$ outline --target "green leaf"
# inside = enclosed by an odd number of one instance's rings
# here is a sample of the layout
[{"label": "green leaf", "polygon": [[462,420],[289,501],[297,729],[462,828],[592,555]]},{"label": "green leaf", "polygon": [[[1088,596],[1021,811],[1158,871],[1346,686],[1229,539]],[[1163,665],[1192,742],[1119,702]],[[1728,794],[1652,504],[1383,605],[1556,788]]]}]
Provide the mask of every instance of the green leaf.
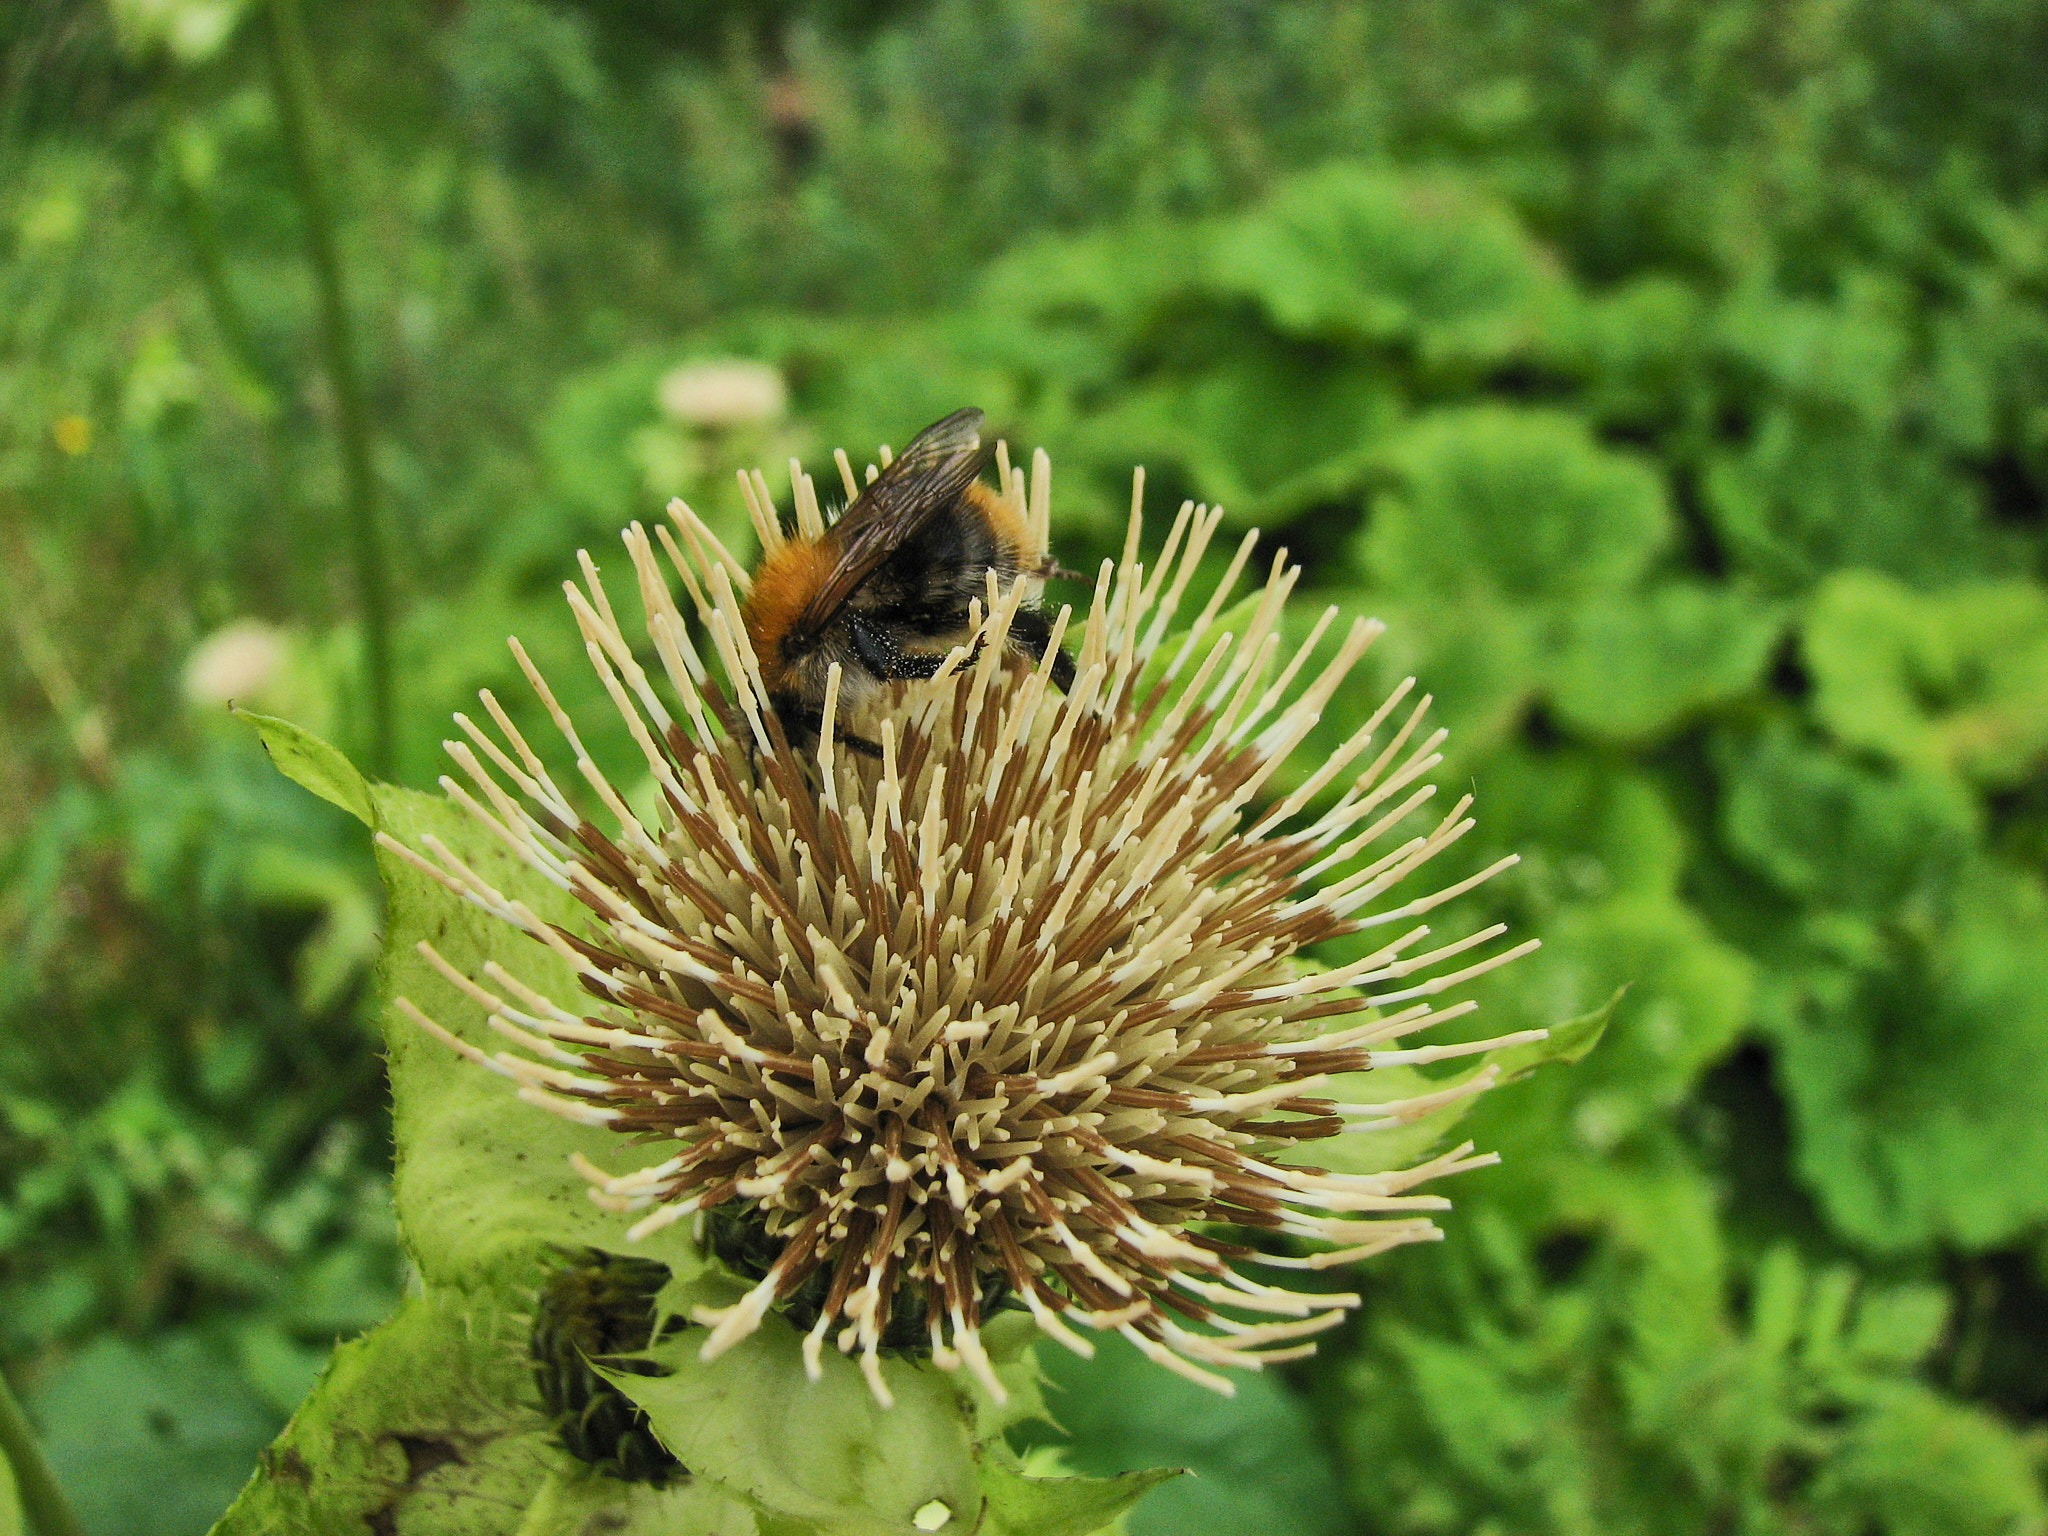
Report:
[{"label": "green leaf", "polygon": [[1092,1536],[1108,1527],[1152,1489],[1180,1474],[1174,1468],[1154,1468],[1097,1478],[1033,1477],[1008,1467],[1000,1457],[991,1457],[981,1470],[981,1482],[987,1501],[977,1536]]},{"label": "green leaf", "polygon": [[377,825],[369,784],[351,762],[337,749],[306,730],[287,721],[237,708],[234,712],[256,729],[264,746],[280,772],[313,793],[353,815],[367,826]]},{"label": "green leaf", "polygon": [[1841,567],[1868,567],[1917,584],[1937,584],[1986,574],[2023,558],[2015,540],[1983,518],[1980,491],[1955,473],[1948,454],[1902,430],[1882,433],[1849,428],[1830,415],[1814,417],[1781,407],[1767,408],[1743,446],[1711,449],[1701,481],[1703,507],[1740,568],[1778,588],[1804,588]]},{"label": "green leaf", "polygon": [[[1791,1243],[1776,1243],[1744,1274],[1731,1274],[1722,1238],[1723,1189],[1665,1136],[1653,1156],[1579,1162],[1553,1171],[1543,1186],[1558,1206],[1532,1216],[1527,1200],[1492,1195],[1455,1226],[1427,1283],[1376,1297],[1359,1348],[1337,1376],[1356,1497],[1372,1529],[1681,1533],[1712,1528],[1727,1510],[1753,1510],[1755,1531],[2012,1532],[2039,1529],[2040,1494],[2018,1434],[1989,1415],[1941,1398],[1909,1374],[1942,1331],[1940,1288],[1865,1289],[1844,1265],[1813,1271]],[[1593,1252],[1559,1269],[1554,1246],[1561,1214]],[[1729,1304],[1739,1284],[1747,1317]]]},{"label": "green leaf", "polygon": [[1590,385],[1587,409],[1603,424],[1619,421],[1654,429],[1669,420],[1669,414],[1694,388],[1707,307],[1697,286],[1665,272],[1655,270],[1583,300],[1577,338]]},{"label": "green leaf", "polygon": [[[1103,445],[1092,457],[1136,459],[1152,469],[1183,467],[1196,496],[1229,509],[1240,525],[1254,518],[1283,518],[1314,504],[1356,501],[1379,442],[1400,416],[1400,400],[1383,371],[1350,358],[1336,357],[1255,335],[1232,337],[1226,355],[1184,374],[1169,375],[1127,393],[1090,419],[1087,436]],[[1272,415],[1279,402],[1289,402],[1286,430],[1278,430]]]},{"label": "green leaf", "polygon": [[946,1510],[940,1531],[984,1531],[1012,1536],[1086,1536],[1112,1521],[1169,1472],[1113,1478],[1026,1476],[999,1437],[1004,1425],[1021,1415],[1041,1416],[1034,1371],[1022,1350],[1032,1333],[1021,1318],[988,1329],[989,1350],[1014,1395],[1006,1412],[929,1363],[885,1359],[881,1368],[895,1405],[879,1406],[854,1364],[826,1349],[822,1379],[812,1383],[804,1373],[798,1334],[780,1317],[772,1314],[757,1332],[708,1365],[697,1357],[704,1334],[694,1329],[648,1353],[671,1371],[662,1377],[607,1371],[610,1380],[645,1409],[657,1434],[696,1475],[746,1497],[774,1529],[795,1528],[828,1536],[909,1536]]},{"label": "green leaf", "polygon": [[[1143,1491],[1126,1477],[1157,1484],[1129,1515],[1129,1536],[1334,1536],[1349,1528],[1334,1467],[1306,1405],[1269,1373],[1230,1373],[1237,1392],[1231,1399],[1161,1370],[1120,1338],[1102,1335],[1092,1361],[1048,1349],[1045,1360],[1052,1414],[1067,1434],[1062,1457],[1079,1469]],[[1161,1466],[1187,1468],[1193,1475],[1178,1478],[1170,1471],[1132,1472]]]},{"label": "green leaf", "polygon": [[635,432],[657,419],[657,382],[671,358],[641,347],[618,353],[602,364],[562,379],[536,431],[550,489],[592,532],[612,530],[641,511],[647,494],[630,447]]},{"label": "green leaf", "polygon": [[1385,452],[1396,486],[1377,501],[1358,550],[1364,566],[1382,587],[1405,598],[1486,596],[1520,605],[1574,604],[1604,597],[1638,579],[1671,539],[1672,521],[1663,485],[1647,465],[1599,446],[1580,419],[1557,413],[1483,405],[1435,411],[1418,419]]},{"label": "green leaf", "polygon": [[1937,594],[1919,594],[1875,573],[1850,571],[1832,577],[1816,595],[1803,635],[1806,656],[1815,678],[1814,710],[1838,740],[1905,764],[1958,774],[2000,787],[2024,782],[2048,757],[2048,591],[2017,583],[1966,585]]},{"label": "green leaf", "polygon": [[[520,1285],[531,1283],[536,1262],[550,1249],[591,1246],[659,1258],[681,1277],[705,1265],[683,1227],[672,1227],[635,1246],[623,1241],[628,1219],[597,1209],[567,1159],[578,1152],[617,1172],[660,1159],[599,1128],[578,1125],[517,1100],[507,1081],[464,1060],[397,1010],[393,1000],[403,996],[446,1028],[488,1051],[504,1045],[484,1024],[482,1008],[446,980],[417,950],[423,939],[461,973],[474,977],[492,960],[565,1006],[577,1006],[580,994],[563,962],[544,947],[455,895],[386,848],[377,852],[387,891],[386,941],[380,969],[397,1154],[393,1194],[406,1247],[429,1282],[475,1285],[486,1274]],[[500,891],[525,902],[545,919],[575,925],[582,917],[572,899],[548,884],[468,815],[442,797],[381,785],[375,789],[377,825],[415,850],[428,833],[438,837]]]},{"label": "green leaf", "polygon": [[1531,1391],[1481,1351],[1395,1323],[1381,1331],[1385,1346],[1405,1371],[1406,1385],[1418,1402],[1430,1428],[1467,1472],[1502,1490],[1520,1493],[1531,1462],[1541,1463],[1547,1432],[1562,1404],[1558,1390]]},{"label": "green leaf", "polygon": [[1553,324],[1569,293],[1553,260],[1533,243],[1507,205],[1448,177],[1406,176],[1355,163],[1334,162],[1287,180],[1266,202],[1216,234],[1209,266],[1215,287],[1255,298],[1275,327],[1292,336],[1344,343],[1407,343],[1427,363],[1471,367],[1531,351]]},{"label": "green leaf", "polygon": [[1818,1473],[1811,1495],[1813,1504],[1837,1522],[1834,1528],[1880,1530],[1891,1536],[1999,1536],[2048,1527],[2048,1506],[2027,1445],[2010,1427],[1979,1408],[1948,1401],[1917,1381],[1887,1382],[1870,1392],[1870,1407],[1858,1417],[1839,1450]]},{"label": "green leaf", "polygon": [[538,1411],[521,1405],[527,1389],[524,1327],[491,1299],[450,1293],[408,1297],[394,1317],[365,1338],[339,1345],[314,1392],[263,1457],[257,1474],[214,1530],[214,1536],[249,1536],[283,1530],[344,1530],[356,1525],[435,1533],[439,1536],[509,1536],[552,1458]]},{"label": "green leaf", "polygon": [[[1457,1072],[1432,1077],[1409,1065],[1336,1075],[1317,1094],[1347,1103],[1376,1104],[1437,1092],[1468,1082],[1491,1067],[1499,1068],[1501,1085],[1514,1082],[1548,1062],[1577,1063],[1597,1045],[1625,991],[1625,985],[1598,1007],[1551,1027],[1547,1039],[1498,1048],[1465,1060]],[[1409,1166],[1421,1160],[1474,1107],[1475,1099],[1467,1096],[1432,1110],[1400,1126],[1344,1135],[1311,1143],[1313,1163],[1346,1173],[1372,1173]]]},{"label": "green leaf", "polygon": [[1120,360],[1114,347],[1142,329],[1151,313],[1196,285],[1199,275],[1187,259],[1187,226],[1142,218],[1070,235],[1024,235],[982,272],[976,283],[977,310],[982,314],[1024,319],[1044,349],[1048,335],[1058,338],[1055,351],[1040,360],[1058,363],[1063,383],[1093,384],[1114,376]]},{"label": "green leaf", "polygon": [[[1295,761],[1315,763],[1316,751],[1333,752],[1382,699],[1406,676],[1419,679],[1412,699],[1431,698],[1430,722],[1451,730],[1445,751],[1458,766],[1481,761],[1511,739],[1541,687],[1540,622],[1526,610],[1482,595],[1431,603],[1391,592],[1381,601],[1365,595],[1351,598],[1337,628],[1340,634],[1352,611],[1380,617],[1389,627],[1367,652],[1358,675],[1370,684],[1340,693],[1339,700],[1357,699],[1355,706],[1328,709]],[[1297,600],[1289,604],[1288,632],[1300,634],[1315,617],[1314,604]]]},{"label": "green leaf", "polygon": [[1948,1292],[1938,1284],[1908,1283],[1885,1287],[1869,1286],[1860,1298],[1853,1327],[1845,1343],[1853,1359],[1874,1365],[1908,1370],[1919,1366],[1939,1345],[1947,1329],[1953,1310]]},{"label": "green leaf", "polygon": [[1788,895],[1813,908],[1897,915],[1925,908],[1945,887],[1975,845],[1978,812],[1971,796],[1948,775],[1874,764],[1808,744],[1786,722],[1777,722],[1743,747],[1724,750],[1722,832],[1735,856]]},{"label": "green leaf", "polygon": [[136,61],[147,60],[160,50],[182,65],[197,66],[211,60],[228,44],[247,5],[247,0],[114,0],[110,5],[116,37],[123,51]]},{"label": "green leaf", "polygon": [[702,1480],[655,1488],[587,1474],[557,1447],[538,1409],[527,1354],[527,1318],[491,1296],[446,1289],[409,1297],[394,1317],[367,1337],[339,1346],[317,1388],[261,1462],[259,1470],[213,1536],[254,1536],[281,1531],[399,1531],[411,1536],[564,1536],[573,1531],[601,1530],[627,1536],[756,1536],[756,1522],[745,1505]]},{"label": "green leaf", "polygon": [[1597,739],[1642,743],[1660,737],[1704,709],[1742,695],[1757,684],[1783,629],[1783,613],[1732,586],[1670,581],[1639,595],[1604,598],[1576,611],[1565,625],[1560,651],[1550,663],[1551,699],[1563,724]]},{"label": "green leaf", "polygon": [[812,1536],[811,1531],[779,1526],[768,1532],[754,1510],[704,1480],[681,1481],[660,1487],[626,1482],[596,1472],[551,1470],[534,1495],[512,1536],[707,1536],[789,1536]]},{"label": "green leaf", "polygon": [[1511,1097],[1488,1095],[1474,1106],[1475,1137],[1513,1163],[1548,1164],[1565,1146],[1602,1156],[1659,1119],[1691,1089],[1701,1073],[1730,1047],[1751,1014],[1755,969],[1747,958],[1720,941],[1693,911],[1668,897],[1621,895],[1562,909],[1541,926],[1544,948],[1476,984],[1488,1031],[1542,1024],[1545,1018],[1630,988],[1601,1048],[1578,1073],[1541,1076]]},{"label": "green leaf", "polygon": [[25,1536],[26,1528],[25,1517],[20,1504],[12,1465],[6,1456],[0,1454],[0,1536]]},{"label": "green leaf", "polygon": [[1909,302],[1904,294],[1850,278],[1842,303],[1830,304],[1786,296],[1751,284],[1737,291],[1719,313],[1716,327],[1722,348],[1743,364],[1770,379],[1784,395],[1810,406],[1848,411],[1872,428],[1890,428],[1907,394],[1900,386],[1911,347]]},{"label": "green leaf", "polygon": [[1647,773],[1619,766],[1610,756],[1582,749],[1537,750],[1516,745],[1489,761],[1478,777],[1479,835],[1486,840],[1475,861],[1483,865],[1513,851],[1523,859],[1512,879],[1537,913],[1619,895],[1669,897],[1676,891],[1687,860],[1686,837],[1663,786]]},{"label": "green leaf", "polygon": [[265,842],[247,850],[242,861],[243,886],[250,899],[264,908],[314,910],[322,917],[297,955],[294,993],[302,1009],[317,1016],[338,1002],[357,975],[372,963],[380,946],[380,915],[373,893],[367,889],[354,862],[280,843]]},{"label": "green leaf", "polygon": [[1630,988],[1625,983],[1601,1006],[1559,1024],[1550,1026],[1548,1039],[1506,1047],[1487,1053],[1481,1061],[1501,1068],[1501,1083],[1512,1083],[1547,1063],[1575,1064],[1583,1060],[1603,1038],[1613,1014]]},{"label": "green leaf", "polygon": [[957,1384],[931,1364],[886,1359],[881,1370],[896,1403],[887,1409],[876,1402],[858,1368],[828,1347],[822,1380],[808,1381],[800,1353],[800,1336],[779,1316],[770,1314],[758,1331],[709,1364],[697,1358],[705,1334],[695,1329],[648,1353],[671,1371],[657,1377],[606,1371],[607,1378],[645,1410],[658,1437],[691,1470],[740,1494],[775,1517],[800,1521],[838,1536],[915,1536],[914,1515],[935,1500],[947,1507],[958,1530],[974,1530],[983,1503],[971,1417]]},{"label": "green leaf", "polygon": [[87,1530],[133,1536],[189,1536],[218,1514],[247,1479],[258,1453],[277,1430],[278,1418],[235,1371],[219,1339],[177,1329],[137,1343],[105,1333],[70,1359],[33,1401],[46,1456]]},{"label": "green leaf", "polygon": [[1877,1251],[1897,1252],[1940,1241],[1978,1250],[2008,1242],[2048,1216],[2048,1123],[2039,1112],[2048,1095],[2048,995],[2040,986],[2040,957],[2048,952],[2048,889],[2037,875],[1984,861],[1964,870],[1953,894],[1912,933],[1889,932],[1866,969],[1816,965],[1773,989],[1765,1016],[1777,1047],[1781,1080],[1792,1108],[1798,1171],[1842,1234]]}]

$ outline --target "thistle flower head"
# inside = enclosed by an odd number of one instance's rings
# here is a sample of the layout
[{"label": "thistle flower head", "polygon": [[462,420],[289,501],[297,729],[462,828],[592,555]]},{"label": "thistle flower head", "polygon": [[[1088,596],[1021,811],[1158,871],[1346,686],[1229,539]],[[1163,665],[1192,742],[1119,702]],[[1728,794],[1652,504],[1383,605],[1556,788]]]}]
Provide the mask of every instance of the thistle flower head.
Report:
[{"label": "thistle flower head", "polygon": [[[496,966],[473,979],[430,957],[526,1054],[485,1056],[400,1000],[418,1021],[555,1113],[668,1147],[672,1155],[623,1175],[577,1160],[599,1204],[634,1215],[628,1239],[688,1216],[753,1285],[735,1305],[700,1312],[709,1359],[781,1309],[800,1330],[813,1376],[827,1344],[855,1354],[886,1403],[878,1353],[910,1347],[1001,1392],[980,1336],[993,1306],[1022,1307],[1061,1344],[1088,1354],[1090,1331],[1115,1330],[1165,1367],[1228,1392],[1213,1366],[1254,1366],[1303,1354],[1358,1298],[1289,1290],[1277,1280],[1437,1235],[1417,1185],[1487,1160],[1465,1146],[1405,1171],[1350,1176],[1312,1168],[1303,1144],[1402,1123],[1491,1081],[1484,1073],[1424,1099],[1354,1105],[1330,1091],[1333,1076],[1503,1043],[1413,1048],[1399,1041],[1471,1007],[1444,994],[1531,946],[1501,947],[1498,927],[1437,943],[1423,915],[1508,863],[1445,886],[1415,878],[1470,827],[1467,799],[1440,811],[1425,780],[1441,741],[1405,682],[1303,781],[1278,794],[1274,775],[1343,687],[1380,626],[1360,620],[1325,650],[1332,609],[1299,647],[1283,646],[1279,621],[1297,573],[1281,555],[1234,625],[1221,618],[1253,552],[1248,535],[1214,591],[1191,590],[1221,513],[1183,505],[1156,564],[1140,563],[1137,496],[1122,560],[1105,562],[1084,618],[1062,611],[1052,627],[1078,663],[1069,693],[1002,643],[1026,589],[990,590],[973,616],[976,635],[930,682],[896,685],[857,727],[881,755],[851,751],[834,675],[818,740],[793,749],[770,708],[740,619],[747,574],[685,505],[671,504],[676,531],[626,531],[646,639],[631,638],[588,556],[567,592],[594,667],[644,755],[660,805],[643,815],[599,772],[541,674],[513,647],[602,811],[602,831],[487,693],[495,735],[463,716],[447,793],[588,912],[580,930],[547,924],[433,838],[396,852],[566,960],[591,1000],[572,1010]],[[1041,452],[1028,478],[998,453],[1001,493],[1043,542],[1050,472]],[[1302,963],[1311,945],[1364,932],[1368,954],[1330,970]],[[746,483],[766,548],[785,537],[758,474]],[[799,537],[823,530],[815,492],[794,466]]]}]

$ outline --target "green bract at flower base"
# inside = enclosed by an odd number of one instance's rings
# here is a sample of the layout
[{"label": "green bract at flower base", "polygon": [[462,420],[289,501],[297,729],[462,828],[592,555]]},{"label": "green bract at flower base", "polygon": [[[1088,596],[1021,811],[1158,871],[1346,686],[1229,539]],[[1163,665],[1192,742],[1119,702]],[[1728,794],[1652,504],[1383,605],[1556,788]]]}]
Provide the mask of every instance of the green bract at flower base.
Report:
[{"label": "green bract at flower base", "polygon": [[[1171,624],[1219,517],[1184,506],[1152,575],[1137,563],[1138,518],[1077,631],[1078,682],[1063,696],[1001,643],[1023,590],[988,590],[976,647],[855,719],[829,693],[816,751],[793,752],[767,705],[737,611],[745,574],[680,503],[667,568],[637,524],[626,536],[668,698],[644,675],[589,558],[571,600],[597,670],[644,752],[661,808],[643,817],[598,772],[538,671],[526,670],[615,830],[601,833],[488,695],[496,736],[466,720],[446,801],[364,783],[338,754],[278,721],[256,721],[284,771],[374,825],[391,898],[385,962],[401,1227],[427,1288],[390,1327],[341,1356],[223,1530],[388,1498],[447,1497],[445,1530],[565,1529],[597,1500],[653,1530],[1090,1532],[1164,1473],[1104,1481],[1025,1478],[1001,1431],[1040,1406],[1026,1345],[1034,1327],[1085,1354],[1090,1330],[1116,1330],[1160,1364],[1228,1393],[1214,1369],[1296,1358],[1357,1299],[1271,1286],[1245,1269],[1315,1270],[1438,1234],[1414,1185],[1485,1161],[1467,1146],[1417,1162],[1475,1094],[1545,1054],[1579,1055],[1600,1025],[1422,1048],[1392,1042],[1471,1008],[1435,999],[1532,946],[1497,947],[1498,926],[1432,948],[1417,918],[1513,861],[1414,896],[1386,894],[1470,829],[1466,801],[1424,820],[1437,746],[1405,684],[1289,795],[1262,806],[1259,791],[1332,699],[1378,627],[1360,622],[1316,671],[1305,672],[1328,620],[1283,664],[1278,627],[1295,572],[1278,560],[1262,593],[1224,613],[1251,541],[1188,629]],[[636,1359],[593,1362],[687,1472],[657,1487],[593,1479],[556,1447],[519,1350],[536,1285],[575,1254],[610,1249],[666,1264],[660,1322]],[[1385,924],[1397,936],[1334,971],[1303,962],[1304,947]],[[1043,531],[1047,472],[1041,455],[1030,485],[1003,460],[1003,495]],[[499,1072],[553,1116],[525,1113],[461,1057]],[[1412,1068],[1452,1055],[1479,1059],[1455,1079],[1422,1079]],[[398,1384],[377,1379],[393,1330],[409,1330]],[[783,536],[756,476],[757,529],[768,548]],[[404,1453],[389,1476],[358,1466],[365,1445]],[[823,529],[814,493],[799,479],[799,529]],[[708,636],[727,681],[714,683],[691,636]],[[882,744],[878,758],[846,750],[855,733]],[[488,1028],[523,1048],[487,1053]]]}]

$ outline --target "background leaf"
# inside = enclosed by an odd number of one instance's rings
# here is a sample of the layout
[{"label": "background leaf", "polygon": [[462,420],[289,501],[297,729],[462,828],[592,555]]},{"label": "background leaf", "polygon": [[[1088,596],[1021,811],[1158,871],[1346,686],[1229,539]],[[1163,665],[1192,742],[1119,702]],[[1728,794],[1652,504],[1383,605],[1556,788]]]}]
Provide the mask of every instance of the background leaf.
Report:
[{"label": "background leaf", "polygon": [[1068,1436],[1068,1460],[1078,1469],[1104,1478],[1151,1467],[1185,1467],[1190,1474],[1159,1485],[1128,1519],[1131,1536],[1216,1536],[1257,1529],[1279,1536],[1316,1536],[1346,1528],[1329,1458],[1306,1411],[1266,1375],[1239,1375],[1237,1396],[1229,1399],[1160,1371],[1120,1339],[1107,1338],[1092,1361],[1047,1351],[1051,1415]]},{"label": "background leaf", "polygon": [[1816,596],[1805,630],[1805,650],[1817,682],[1816,711],[1837,739],[1911,765],[1950,771],[1993,784],[2023,781],[2038,769],[2048,748],[2048,595],[2025,585],[1963,587],[1937,598],[1920,597],[1879,575],[1850,572],[1831,579]]},{"label": "background leaf", "polygon": [[[276,1430],[274,1412],[247,1388],[213,1341],[189,1335],[164,1337],[141,1347],[110,1338],[79,1354],[37,1398],[46,1455],[88,1532],[166,1536],[201,1527],[246,1480],[250,1461]],[[100,1471],[111,1463],[128,1469],[124,1477],[107,1477]]]},{"label": "background leaf", "polygon": [[1400,488],[1381,500],[1360,549],[1362,564],[1382,587],[1406,597],[1481,595],[1516,604],[1538,605],[1604,595],[1639,578],[1671,536],[1663,489],[1645,465],[1597,447],[1579,422],[1559,414],[1477,406],[1433,414],[1414,423],[1387,451]]},{"label": "background leaf", "polygon": [[1320,339],[1408,345],[1432,363],[1485,363],[1530,348],[1568,292],[1554,266],[1509,211],[1458,180],[1403,177],[1376,166],[1336,162],[1285,182],[1265,204],[1219,237],[1212,260],[1217,286],[1253,295],[1282,332]]},{"label": "background leaf", "polygon": [[1737,589],[1675,582],[1654,586],[1639,597],[1615,597],[1587,606],[1569,619],[1559,653],[1551,663],[1551,699],[1563,723],[1593,740],[1647,741],[1662,735],[1689,717],[1743,695],[1757,684],[1783,629],[1780,613]]},{"label": "background leaf", "polygon": [[[1842,1229],[1879,1249],[1899,1249],[1940,1236],[1971,1246],[1989,1246],[2026,1229],[2048,1214],[2048,1143],[2035,1113],[2038,1061],[2048,1021],[2031,958],[2048,939],[2048,895],[2037,875],[1987,866],[1969,870],[1923,935],[1881,932],[1867,964],[1819,966],[1778,991],[1775,1016],[1783,1033],[1783,1072],[1802,1136],[1801,1167]],[[1889,1027],[1867,1035],[1854,1021],[1872,1011]]]}]

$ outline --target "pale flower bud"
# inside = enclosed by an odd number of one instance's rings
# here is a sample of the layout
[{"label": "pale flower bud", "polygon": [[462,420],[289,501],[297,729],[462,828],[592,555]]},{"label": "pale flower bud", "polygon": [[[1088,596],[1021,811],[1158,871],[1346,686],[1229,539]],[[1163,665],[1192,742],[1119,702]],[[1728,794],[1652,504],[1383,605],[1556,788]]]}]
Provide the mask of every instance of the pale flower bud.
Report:
[{"label": "pale flower bud", "polygon": [[678,424],[697,427],[720,428],[770,424],[783,418],[787,405],[787,390],[780,372],[770,364],[744,359],[707,359],[682,364],[663,375],[656,392],[663,413]]},{"label": "pale flower bud", "polygon": [[258,696],[278,677],[287,659],[288,642],[282,629],[260,619],[242,619],[230,623],[204,638],[188,656],[183,673],[183,690],[189,702],[204,709]]}]

